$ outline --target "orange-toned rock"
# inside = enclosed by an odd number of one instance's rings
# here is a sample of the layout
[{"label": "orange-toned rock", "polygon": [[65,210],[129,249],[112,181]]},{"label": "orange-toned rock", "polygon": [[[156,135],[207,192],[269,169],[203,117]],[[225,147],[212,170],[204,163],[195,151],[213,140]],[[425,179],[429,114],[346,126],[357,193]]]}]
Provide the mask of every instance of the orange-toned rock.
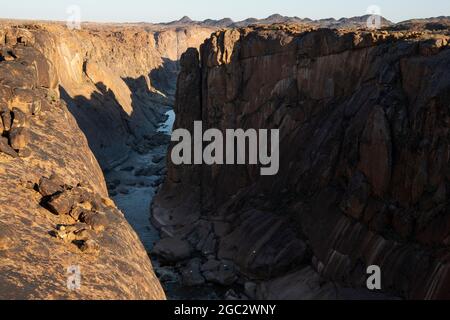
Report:
[{"label": "orange-toned rock", "polygon": [[[40,44],[45,43],[49,50],[53,46],[45,40],[48,34],[40,28],[27,30],[13,27],[6,29],[5,41],[17,58],[12,61],[0,61],[0,111],[1,115],[0,158],[0,292],[0,299],[83,299],[165,299],[165,294],[154,272],[147,253],[134,231],[113,203],[106,201],[110,206],[103,205],[101,199],[108,196],[102,171],[89,147],[85,136],[64,103],[55,92],[57,75],[41,50]],[[86,202],[99,203],[107,221],[100,219],[88,220],[93,225],[84,224],[80,227],[79,215],[67,215],[73,207],[94,210],[93,205]],[[73,269],[81,271],[81,288],[73,290],[67,285]],[[47,209],[48,205],[60,215],[54,215]],[[20,159],[14,149],[19,150]]]}]

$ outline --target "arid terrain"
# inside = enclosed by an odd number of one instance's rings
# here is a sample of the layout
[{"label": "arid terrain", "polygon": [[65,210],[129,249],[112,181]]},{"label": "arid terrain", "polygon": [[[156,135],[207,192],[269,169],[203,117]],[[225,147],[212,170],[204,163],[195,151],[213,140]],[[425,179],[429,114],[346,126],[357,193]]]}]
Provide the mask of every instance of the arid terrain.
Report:
[{"label": "arid terrain", "polygon": [[[193,21],[187,17],[167,24],[83,24],[80,30],[70,30],[62,23],[0,20],[0,299],[380,299],[450,299],[450,169],[450,21],[447,17],[407,21],[395,24],[383,18],[380,30],[366,30],[367,16],[344,19],[311,20],[273,15],[266,19]],[[206,128],[280,129],[280,171],[276,176],[261,177],[257,166],[175,166],[169,158],[172,121],[175,128],[192,129],[193,121],[202,121]],[[370,293],[366,287],[366,268],[378,264],[383,271],[383,290]],[[69,269],[76,266],[81,271],[81,285],[75,289],[68,287]]]}]

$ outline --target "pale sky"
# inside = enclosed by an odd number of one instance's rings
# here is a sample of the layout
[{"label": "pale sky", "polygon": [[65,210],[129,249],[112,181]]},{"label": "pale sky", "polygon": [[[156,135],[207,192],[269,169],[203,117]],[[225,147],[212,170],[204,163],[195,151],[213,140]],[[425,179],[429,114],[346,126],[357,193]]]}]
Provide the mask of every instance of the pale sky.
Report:
[{"label": "pale sky", "polygon": [[275,13],[291,16],[307,17],[313,19],[327,18],[332,17],[337,18],[364,15],[372,4],[381,8],[381,14],[388,19],[397,22],[412,18],[420,18],[445,15],[450,17],[450,0],[368,0],[274,0],[229,0],[223,1],[201,0],[0,0],[0,18],[36,19],[49,20],[66,20],[69,15],[66,10],[72,5],[77,5],[81,10],[81,20],[86,21],[111,22],[166,22],[179,19],[186,15],[195,20],[214,19],[229,17],[236,21],[250,17],[263,18]]}]

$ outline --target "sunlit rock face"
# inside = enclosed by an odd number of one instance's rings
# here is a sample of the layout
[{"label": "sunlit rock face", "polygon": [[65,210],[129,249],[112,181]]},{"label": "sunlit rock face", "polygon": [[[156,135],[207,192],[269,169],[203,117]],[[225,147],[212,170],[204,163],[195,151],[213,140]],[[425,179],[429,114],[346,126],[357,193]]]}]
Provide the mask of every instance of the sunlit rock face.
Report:
[{"label": "sunlit rock face", "polygon": [[195,26],[190,27],[168,28],[145,26],[101,25],[91,24],[83,25],[81,30],[69,30],[65,25],[47,24],[36,26],[28,31],[30,37],[34,39],[35,45],[52,63],[60,81],[58,91],[87,137],[91,148],[103,169],[109,169],[124,160],[127,154],[134,146],[138,146],[155,132],[164,115],[173,102],[178,71],[178,59],[188,47],[198,47],[214,30]]},{"label": "sunlit rock face", "polygon": [[[187,240],[204,258],[235,262],[239,276],[261,283],[254,291],[258,297],[320,298],[367,297],[366,282],[368,265],[379,265],[382,271],[383,293],[404,298],[450,298],[450,269],[449,258],[450,220],[448,203],[449,195],[449,145],[450,57],[448,29],[438,32],[424,31],[353,31],[304,28],[280,25],[216,32],[202,45],[200,53],[190,49],[182,58],[175,107],[177,118],[175,127],[191,129],[195,120],[203,121],[204,129],[280,129],[280,173],[273,177],[260,177],[258,166],[174,166],[169,160],[169,177],[154,203],[153,218],[165,237]],[[324,281],[336,284],[323,286]]]},{"label": "sunlit rock face", "polygon": [[165,295],[154,273],[148,254],[134,231],[109,197],[100,164],[105,170],[127,155],[127,150],[137,145],[146,134],[155,133],[158,123],[172,102],[179,54],[189,46],[198,46],[209,34],[208,29],[151,31],[144,28],[132,29],[90,25],[79,31],[70,31],[65,26],[56,24],[18,24],[5,22],[0,28],[0,268],[0,299],[164,299]]}]

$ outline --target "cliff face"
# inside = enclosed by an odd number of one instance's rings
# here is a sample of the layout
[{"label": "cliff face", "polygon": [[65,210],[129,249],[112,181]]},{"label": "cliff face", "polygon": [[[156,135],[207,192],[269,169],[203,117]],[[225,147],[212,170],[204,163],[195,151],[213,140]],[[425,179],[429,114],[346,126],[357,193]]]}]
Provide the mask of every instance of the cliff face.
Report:
[{"label": "cliff face", "polygon": [[[74,69],[64,69],[56,58],[52,63],[44,53],[48,50],[65,50],[47,41],[58,38],[58,34],[49,35],[46,31],[13,27],[1,27],[0,32],[0,264],[0,299],[164,299],[165,295],[154,273],[147,253],[133,230],[108,196],[102,172],[88,145],[86,138],[64,102],[59,97],[59,75],[62,83],[82,74],[74,62]],[[79,272],[80,278],[71,272]],[[60,46],[65,44],[60,38]]]},{"label": "cliff face", "polygon": [[[188,242],[208,259],[232,260],[244,277],[261,282],[257,290],[258,297],[283,298],[340,297],[350,292],[342,288],[365,288],[368,265],[381,266],[383,292],[406,298],[450,298],[450,273],[449,146],[450,56],[448,30],[436,34],[425,32],[350,32],[321,29],[313,31],[281,26],[277,27],[232,30],[216,33],[202,45],[200,55],[192,49],[182,57],[175,110],[177,114],[176,127],[192,129],[192,120],[202,120],[204,128],[280,129],[280,172],[274,177],[261,177],[257,166],[224,166],[176,167],[169,160],[169,177],[156,199],[153,214],[165,237],[174,237]],[[338,285],[324,285],[323,279]]]},{"label": "cliff face", "polygon": [[173,105],[179,57],[189,47],[198,47],[211,33],[212,29],[196,27],[158,30],[150,28],[101,25],[86,25],[80,30],[69,30],[66,26],[55,24],[42,24],[36,25],[28,24],[20,27],[25,40],[30,42],[51,61],[59,82],[58,90],[62,99],[67,103],[70,111],[75,117],[78,124],[87,137],[91,148],[103,169],[109,169],[125,158],[131,148],[138,147],[151,137],[169,106]]}]

